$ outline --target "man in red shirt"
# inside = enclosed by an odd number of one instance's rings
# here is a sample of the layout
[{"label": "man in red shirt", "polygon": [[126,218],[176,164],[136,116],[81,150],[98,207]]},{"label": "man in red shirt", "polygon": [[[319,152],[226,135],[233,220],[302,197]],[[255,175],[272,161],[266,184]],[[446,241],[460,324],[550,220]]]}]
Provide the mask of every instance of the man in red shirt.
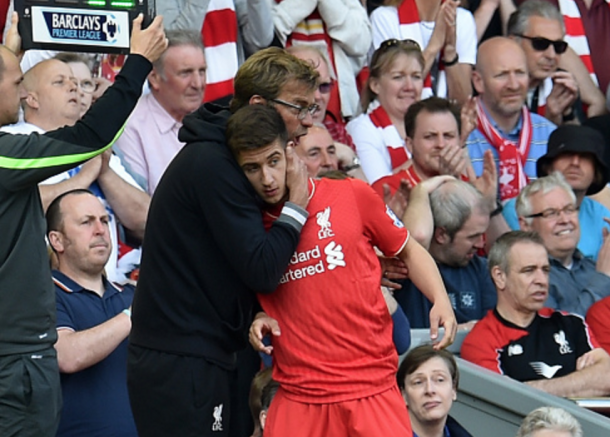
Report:
[{"label": "man in red shirt", "polygon": [[[369,436],[397,437],[411,434],[408,415],[395,380],[398,360],[392,340],[391,318],[379,287],[381,271],[374,248],[391,257],[398,256],[406,264],[411,279],[433,303],[431,311],[431,336],[438,349],[452,343],[456,329],[456,320],[437,268],[431,257],[410,235],[403,225],[368,185],[358,180],[310,179],[308,211],[312,219],[305,222],[300,242],[276,291],[269,296],[258,295],[259,301],[269,317],[258,318],[259,329],[264,332],[270,317],[276,320],[283,333],[273,338],[274,362],[273,378],[282,384],[270,409],[265,431],[268,436]],[[237,111],[229,120],[227,127],[228,144],[245,174],[265,204],[264,219],[270,226],[286,198],[285,167],[285,148],[288,138],[280,116],[270,107],[255,105]],[[442,340],[438,341],[438,326],[446,328]]]}]

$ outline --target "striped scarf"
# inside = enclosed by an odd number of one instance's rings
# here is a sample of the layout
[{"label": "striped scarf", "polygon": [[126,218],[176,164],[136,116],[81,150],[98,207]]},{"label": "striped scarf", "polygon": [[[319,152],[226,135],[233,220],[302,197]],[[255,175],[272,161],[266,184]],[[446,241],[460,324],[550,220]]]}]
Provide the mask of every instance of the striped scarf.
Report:
[{"label": "striped scarf", "polygon": [[528,180],[523,168],[529,152],[533,130],[530,113],[526,105],[523,105],[521,117],[522,117],[522,126],[518,142],[518,144],[502,137],[489,120],[486,112],[479,98],[477,98],[478,125],[477,128],[483,134],[490,145],[496,149],[499,157],[499,172],[498,181],[500,185],[500,200],[503,201],[516,197],[527,184]]},{"label": "striped scarf", "polygon": [[[420,19],[419,14],[415,0],[404,0],[398,8],[400,35],[400,39],[411,39],[417,42],[423,50],[424,48],[423,37],[420,26]],[[446,78],[444,70],[444,64],[439,55],[438,62],[437,84],[436,89],[441,91],[436,94],[442,96],[446,95]],[[429,97],[435,95],[432,85],[432,77],[430,72],[424,80],[424,87],[421,98],[424,99]]]},{"label": "striped scarf", "polygon": [[379,130],[390,157],[392,169],[394,169],[398,167],[409,159],[408,151],[403,140],[400,136],[397,130],[392,123],[387,113],[379,103],[378,101],[373,101],[369,107],[368,115],[375,127]]},{"label": "striped scarf", "polygon": [[205,102],[212,101],[233,94],[233,80],[238,68],[237,45],[237,38],[238,34],[236,13],[233,0],[210,0],[208,8],[203,23],[201,32],[205,48],[205,55],[207,63],[206,88],[204,98]]},{"label": "striped scarf", "polygon": [[[574,51],[578,54],[588,70],[594,83],[598,85],[597,79],[590,56],[590,50],[580,13],[578,6],[574,0],[558,0],[559,8],[563,16],[566,30],[565,40]],[[605,0],[608,5],[610,6],[610,0]]]}]

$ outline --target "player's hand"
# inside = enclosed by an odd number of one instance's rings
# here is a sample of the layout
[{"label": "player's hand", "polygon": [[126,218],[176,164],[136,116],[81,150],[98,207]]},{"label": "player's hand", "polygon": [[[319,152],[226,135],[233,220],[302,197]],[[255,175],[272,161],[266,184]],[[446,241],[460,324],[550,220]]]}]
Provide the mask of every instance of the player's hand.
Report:
[{"label": "player's hand", "polygon": [[290,141],[286,148],[286,183],[289,190],[289,201],[290,201],[304,208],[306,208],[309,201],[309,194],[308,187],[309,179],[306,165],[295,152],[293,143]]},{"label": "player's hand", "polygon": [[[453,343],[457,330],[457,322],[452,308],[448,298],[442,300],[439,302],[435,302],[430,311],[430,336],[436,350],[444,349]],[[441,325],[444,329],[444,334],[441,340],[438,339],[439,329]]]},{"label": "player's hand", "polygon": [[140,54],[152,62],[156,61],[167,48],[168,42],[163,27],[163,20],[162,16],[156,16],[148,28],[142,30],[143,14],[139,14],[133,21],[132,34],[130,44],[130,54]]},{"label": "player's hand", "polygon": [[21,37],[18,31],[18,26],[19,18],[17,12],[13,12],[11,16],[11,23],[6,35],[5,46],[10,50],[17,56],[21,51],[21,44],[22,42]]},{"label": "player's hand", "polygon": [[271,346],[265,346],[262,338],[269,334],[280,337],[281,333],[278,322],[263,312],[259,312],[252,323],[249,332],[249,342],[256,352],[262,352],[270,356],[274,348]]}]

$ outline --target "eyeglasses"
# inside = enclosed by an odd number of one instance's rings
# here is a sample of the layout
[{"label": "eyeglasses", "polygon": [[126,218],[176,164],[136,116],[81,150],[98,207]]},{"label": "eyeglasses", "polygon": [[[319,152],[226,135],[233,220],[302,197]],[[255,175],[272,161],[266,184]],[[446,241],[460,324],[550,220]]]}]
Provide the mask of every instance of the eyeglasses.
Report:
[{"label": "eyeglasses", "polygon": [[320,93],[325,94],[330,93],[332,88],[334,84],[335,83],[331,81],[331,82],[320,83],[318,86],[318,89]]},{"label": "eyeglasses", "polygon": [[546,38],[540,37],[531,37],[519,34],[516,34],[516,36],[530,40],[533,48],[537,51],[545,51],[552,44],[556,54],[563,54],[567,49],[568,43],[562,40],[551,40]]},{"label": "eyeglasses", "polygon": [[92,93],[96,90],[96,85],[93,80],[87,79],[82,79],[84,80],[77,81],[77,83],[81,90],[86,93]]},{"label": "eyeglasses", "polygon": [[305,119],[308,114],[312,116],[319,110],[319,105],[315,104],[315,103],[307,107],[302,106],[298,105],[279,99],[270,99],[270,101],[283,105],[290,108],[298,110],[297,119],[301,120]]},{"label": "eyeglasses", "polygon": [[539,213],[533,214],[526,216],[526,218],[534,218],[541,217],[545,219],[555,219],[559,218],[560,214],[563,213],[567,216],[570,216],[576,213],[578,209],[575,205],[569,204],[561,209],[557,209],[553,208],[547,209]]}]

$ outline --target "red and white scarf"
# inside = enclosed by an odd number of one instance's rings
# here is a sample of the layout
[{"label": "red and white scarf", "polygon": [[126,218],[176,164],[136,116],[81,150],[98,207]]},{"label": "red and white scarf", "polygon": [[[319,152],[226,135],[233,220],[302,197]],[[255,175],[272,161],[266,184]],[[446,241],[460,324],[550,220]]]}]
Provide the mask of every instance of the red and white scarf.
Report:
[{"label": "red and white scarf", "polygon": [[518,144],[502,137],[489,120],[480,100],[477,97],[477,110],[478,114],[477,121],[477,128],[485,137],[488,142],[497,150],[499,158],[499,174],[498,179],[500,186],[500,200],[504,201],[516,197],[519,193],[528,183],[528,179],[524,172],[524,168],[530,148],[533,130],[530,113],[526,105],[523,105],[521,117],[522,119],[522,127],[519,137]]},{"label": "red and white scarf", "polygon": [[238,68],[237,43],[238,30],[237,25],[237,19],[233,0],[210,0],[208,8],[203,23],[201,32],[205,48],[205,54],[207,67],[206,78],[206,86],[204,98],[205,102],[212,101],[233,94],[233,80]]},{"label": "red and white scarf", "polygon": [[[401,40],[410,39],[417,41],[423,51],[425,47],[420,26],[421,21],[415,0],[404,0],[398,8],[398,12],[400,35]],[[444,64],[439,55],[438,60],[437,95],[440,97],[446,97],[447,90],[446,81],[446,77],[444,69]],[[430,72],[424,80],[424,87],[421,98],[424,99],[434,95],[432,87],[432,78]]]},{"label": "red and white scarf", "polygon": [[[598,86],[598,83],[591,59],[589,46],[578,6],[574,0],[558,0],[558,4],[564,20],[566,31],[565,40],[574,51],[578,54],[588,70],[594,83]],[[608,5],[610,6],[610,0],[605,0]]]},{"label": "red and white scarf", "polygon": [[369,107],[368,114],[372,122],[379,131],[382,137],[390,157],[392,169],[397,168],[409,159],[409,154],[404,142],[387,113],[376,99]]}]

